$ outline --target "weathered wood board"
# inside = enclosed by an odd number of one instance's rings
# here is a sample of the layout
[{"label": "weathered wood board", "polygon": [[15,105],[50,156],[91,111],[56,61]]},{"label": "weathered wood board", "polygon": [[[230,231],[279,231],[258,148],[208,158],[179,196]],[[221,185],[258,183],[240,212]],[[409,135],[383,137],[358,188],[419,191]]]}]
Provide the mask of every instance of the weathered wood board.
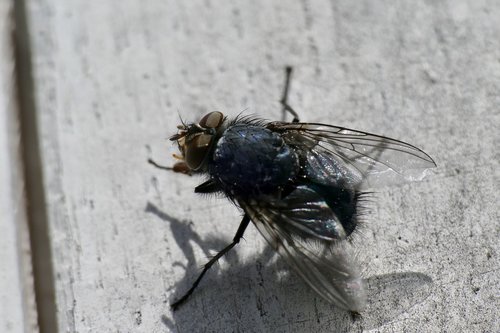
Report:
[{"label": "weathered wood board", "polygon": [[[55,269],[59,327],[61,332],[330,332],[334,331],[419,332],[490,332],[499,330],[499,231],[498,194],[500,187],[500,95],[500,4],[492,1],[247,1],[107,1],[103,2],[38,0],[29,2],[28,11],[32,35],[35,89]],[[244,111],[275,120],[281,117],[278,101],[282,87],[285,64],[295,67],[290,101],[303,120],[335,124],[404,139],[426,150],[440,165],[434,174],[422,182],[379,189],[376,204],[359,239],[359,253],[372,289],[368,312],[358,321],[321,300],[274,255],[254,228],[248,230],[244,241],[212,270],[188,304],[173,314],[168,306],[190,286],[208,256],[228,243],[237,229],[241,213],[224,200],[197,196],[192,191],[201,179],[160,172],[146,163],[149,156],[164,164],[173,163],[173,149],[165,138],[174,133],[180,116],[195,121],[208,111],[219,110],[231,116]]]}]

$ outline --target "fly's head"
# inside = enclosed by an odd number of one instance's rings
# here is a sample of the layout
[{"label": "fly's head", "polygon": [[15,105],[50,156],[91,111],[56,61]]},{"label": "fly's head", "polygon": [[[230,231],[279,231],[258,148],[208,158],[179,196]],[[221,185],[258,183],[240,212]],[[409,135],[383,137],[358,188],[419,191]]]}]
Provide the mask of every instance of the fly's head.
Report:
[{"label": "fly's head", "polygon": [[190,170],[194,171],[198,171],[202,169],[206,163],[208,155],[216,140],[222,131],[223,124],[226,118],[221,112],[215,111],[207,114],[197,123],[183,124],[178,126],[178,133],[170,137],[170,141],[176,141],[182,156],[181,158]]}]

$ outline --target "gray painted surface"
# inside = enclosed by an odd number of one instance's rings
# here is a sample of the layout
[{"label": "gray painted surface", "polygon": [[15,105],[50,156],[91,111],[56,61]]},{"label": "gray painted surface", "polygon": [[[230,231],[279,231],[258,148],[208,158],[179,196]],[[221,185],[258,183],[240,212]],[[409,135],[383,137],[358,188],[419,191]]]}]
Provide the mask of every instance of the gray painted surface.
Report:
[{"label": "gray painted surface", "polygon": [[[500,303],[498,197],[499,186],[500,90],[500,5],[493,1],[317,1],[238,1],[234,2],[198,1],[108,1],[104,2],[36,0],[28,4],[33,41],[36,106],[39,113],[47,200],[54,254],[59,326],[62,332],[198,332],[330,332],[335,331],[412,332],[499,332],[498,310]],[[271,119],[280,119],[279,104],[284,65],[295,66],[290,102],[305,121],[322,122],[383,134],[413,143],[432,155],[440,167],[423,182],[379,188],[374,207],[358,239],[359,254],[371,287],[369,309],[362,319],[353,322],[349,315],[320,300],[266,245],[264,239],[251,226],[243,242],[208,275],[191,301],[174,314],[167,305],[187,289],[208,256],[229,242],[237,228],[241,213],[224,199],[198,197],[192,191],[201,179],[160,172],[145,163],[149,156],[166,165],[174,162],[170,155],[176,150],[164,139],[176,131],[178,112],[187,120],[196,120],[208,111],[219,110],[233,116],[244,110]]]}]

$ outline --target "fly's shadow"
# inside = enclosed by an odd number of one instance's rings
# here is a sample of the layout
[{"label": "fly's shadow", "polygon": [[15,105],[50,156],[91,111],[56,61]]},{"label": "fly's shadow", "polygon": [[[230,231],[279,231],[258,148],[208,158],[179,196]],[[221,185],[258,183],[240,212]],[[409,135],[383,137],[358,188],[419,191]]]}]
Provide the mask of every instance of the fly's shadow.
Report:
[{"label": "fly's shadow", "polygon": [[412,308],[419,304],[423,303],[430,295],[433,289],[434,285],[432,278],[427,275],[416,272],[404,272],[400,273],[394,273],[369,277],[365,280],[367,289],[368,302],[362,318],[364,329],[374,329],[380,327],[396,320],[402,314],[407,312]]},{"label": "fly's shadow", "polygon": [[[240,313],[247,313],[242,319],[248,318],[250,326],[252,317],[258,316],[266,318],[273,327],[277,328],[288,323],[294,312],[301,313],[308,308],[315,312],[320,322],[318,308],[328,307],[329,320],[334,320],[342,327],[351,327],[351,319],[348,313],[320,300],[302,281],[295,273],[290,273],[288,266],[269,245],[266,245],[264,251],[258,254],[258,260],[244,262],[238,258],[237,251],[233,251],[223,259],[231,266],[218,275],[217,265],[211,269],[207,279],[200,286],[200,292],[193,297],[193,302],[185,308],[196,307],[197,311],[190,311],[181,310],[172,312],[173,317],[165,314],[161,316],[161,322],[172,331],[197,331],[202,327],[206,327],[207,321],[214,321],[207,317],[212,313],[226,312],[231,316],[236,316]],[[227,239],[210,237],[204,240],[193,231],[188,221],[178,219],[164,212],[149,201],[144,211],[156,216],[169,224],[174,239],[188,261],[186,265],[182,265],[178,262],[173,263],[185,268],[186,272],[180,281],[176,282],[175,294],[171,297],[171,301],[177,299],[201,270],[195,258],[193,247],[194,243],[202,249],[207,257],[227,244]],[[284,320],[282,312],[288,312],[289,320]],[[304,292],[309,296],[296,299],[297,294],[302,295]],[[228,299],[238,299],[236,306],[232,300],[228,306]],[[199,311],[197,310],[208,306],[211,310]],[[293,309],[287,308],[290,304],[294,305]]]},{"label": "fly's shadow", "polygon": [[[166,222],[169,222],[172,233],[177,244],[183,251],[184,255],[188,262],[187,267],[194,265],[196,261],[193,248],[189,242],[193,242],[199,246],[203,250],[205,255],[208,257],[210,256],[210,250],[225,245],[225,241],[214,239],[210,241],[205,241],[200,238],[199,235],[194,232],[191,227],[192,223],[186,220],[180,220],[162,211],[152,203],[148,202],[145,209],[145,212],[155,215],[162,220]],[[180,265],[178,261],[172,264],[175,265]]]},{"label": "fly's shadow", "polygon": [[[343,331],[376,328],[395,320],[414,306],[422,302],[429,296],[433,280],[424,274],[411,272],[390,274],[370,277],[366,280],[368,295],[367,309],[362,314],[360,318],[353,321],[349,313],[325,302],[309,289],[295,273],[290,271],[287,265],[268,244],[255,261],[245,262],[237,257],[237,251],[233,251],[223,259],[231,266],[220,273],[217,268],[211,270],[207,279],[201,284],[200,293],[194,296],[193,301],[186,309],[195,307],[196,311],[182,310],[162,315],[160,321],[171,331],[197,331],[215,321],[211,316],[215,314],[226,313],[220,320],[227,316],[240,318],[234,329],[242,325],[251,325],[256,317],[260,317],[270,331],[281,331],[302,316],[306,316],[308,329],[321,331],[326,323]],[[210,237],[204,240],[192,229],[189,221],[178,219],[164,212],[148,201],[145,211],[156,216],[169,224],[174,240],[187,259],[187,264],[173,263],[185,267],[186,272],[180,281],[176,282],[176,289],[170,301],[177,299],[200,271],[200,267],[196,263],[193,246],[197,245],[202,249],[207,257],[227,244],[227,239]]]}]

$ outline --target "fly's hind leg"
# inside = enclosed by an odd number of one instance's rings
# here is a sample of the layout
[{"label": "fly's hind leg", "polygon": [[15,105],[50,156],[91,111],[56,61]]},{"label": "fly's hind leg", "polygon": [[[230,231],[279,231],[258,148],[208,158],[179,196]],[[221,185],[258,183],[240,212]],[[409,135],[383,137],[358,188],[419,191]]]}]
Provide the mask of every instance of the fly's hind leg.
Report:
[{"label": "fly's hind leg", "polygon": [[293,118],[292,122],[296,123],[299,122],[299,117],[296,111],[294,111],[292,107],[288,104],[288,96],[291,78],[293,68],[291,66],[287,66],[285,69],[286,73],[285,82],[283,93],[280,102],[282,104],[282,108],[283,120],[284,121],[286,116],[286,112],[289,112],[293,117]]}]

